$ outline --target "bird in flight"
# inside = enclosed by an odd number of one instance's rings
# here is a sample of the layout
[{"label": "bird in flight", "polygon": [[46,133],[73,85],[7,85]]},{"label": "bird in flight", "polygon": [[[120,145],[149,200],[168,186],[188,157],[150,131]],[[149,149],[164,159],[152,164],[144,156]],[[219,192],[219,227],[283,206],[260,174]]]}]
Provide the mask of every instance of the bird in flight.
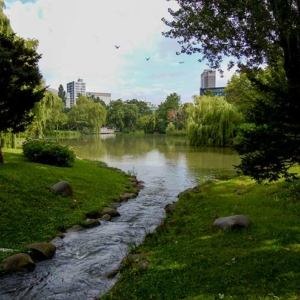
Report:
[{"label": "bird in flight", "polygon": [[144,58],[148,61],[150,58],[151,57],[146,58],[148,57]]},{"label": "bird in flight", "polygon": [[117,50],[120,46],[115,45],[115,47]]},{"label": "bird in flight", "polygon": [[182,64],[185,62],[183,61],[178,62],[181,64]]}]

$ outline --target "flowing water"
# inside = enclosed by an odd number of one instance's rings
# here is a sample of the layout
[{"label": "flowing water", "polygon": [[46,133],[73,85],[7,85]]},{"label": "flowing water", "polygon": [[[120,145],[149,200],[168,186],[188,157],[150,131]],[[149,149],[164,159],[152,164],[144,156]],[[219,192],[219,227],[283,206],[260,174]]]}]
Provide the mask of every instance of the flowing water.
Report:
[{"label": "flowing water", "polygon": [[117,269],[121,261],[128,253],[131,246],[141,243],[147,233],[154,231],[165,215],[164,208],[166,204],[175,202],[180,192],[216,175],[233,172],[233,165],[239,164],[239,157],[228,149],[198,148],[188,146],[184,137],[115,135],[89,136],[74,140],[63,140],[62,143],[74,146],[78,157],[103,161],[112,167],[116,167],[126,172],[136,175],[138,180],[144,181],[144,187],[136,198],[122,204],[118,209],[121,216],[114,219],[110,222],[101,221],[101,226],[79,232],[67,233],[62,246],[58,248],[54,257],[50,260],[39,262],[33,272],[6,276],[0,279],[0,300],[17,299],[27,300],[40,299],[74,300],[93,299],[100,296],[109,290],[118,279],[118,275],[109,279],[104,275],[108,272]]}]

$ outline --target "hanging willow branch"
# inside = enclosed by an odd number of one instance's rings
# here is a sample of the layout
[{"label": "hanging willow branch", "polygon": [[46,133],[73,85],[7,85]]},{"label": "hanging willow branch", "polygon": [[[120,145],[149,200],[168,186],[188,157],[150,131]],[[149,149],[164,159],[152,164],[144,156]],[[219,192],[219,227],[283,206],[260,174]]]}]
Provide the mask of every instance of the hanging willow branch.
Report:
[{"label": "hanging willow branch", "polygon": [[187,128],[188,138],[191,145],[213,147],[222,147],[227,145],[232,137],[234,136],[236,125],[243,121],[243,117],[232,104],[228,103],[223,97],[217,96],[212,97],[206,96],[194,96],[194,100],[195,104],[189,108],[188,115],[188,123]]}]

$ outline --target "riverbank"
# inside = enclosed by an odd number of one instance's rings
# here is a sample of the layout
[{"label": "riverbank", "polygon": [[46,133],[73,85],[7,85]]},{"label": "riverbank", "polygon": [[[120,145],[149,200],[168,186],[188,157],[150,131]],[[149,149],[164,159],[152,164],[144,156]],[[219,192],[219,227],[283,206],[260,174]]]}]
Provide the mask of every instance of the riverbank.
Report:
[{"label": "riverbank", "polygon": [[[167,216],[163,224],[153,233],[146,236],[144,243],[132,249],[133,259],[127,260],[121,265],[121,275],[112,290],[99,299],[103,300],[127,300],[159,299],[163,300],[186,299],[190,300],[245,299],[272,299],[291,300],[300,299],[300,265],[299,261],[300,245],[300,186],[298,182],[289,183],[279,182],[268,185],[260,185],[245,177],[237,177],[229,180],[211,181],[201,185],[199,193],[191,192],[182,195],[176,204],[176,211]],[[236,231],[220,231],[211,228],[216,218],[240,214],[248,216],[252,223],[251,229]]]},{"label": "riverbank", "polygon": [[[19,252],[26,252],[27,245],[36,242],[48,242],[61,232],[75,224],[84,224],[86,217],[98,214],[101,210],[126,192],[133,192],[134,188],[130,183],[130,175],[106,167],[99,162],[77,159],[72,168],[65,168],[28,162],[19,150],[4,150],[4,164],[0,164],[0,249],[0,260]],[[68,197],[49,192],[49,188],[60,181],[68,181],[73,189],[73,195]],[[4,250],[12,249],[13,251]]]}]

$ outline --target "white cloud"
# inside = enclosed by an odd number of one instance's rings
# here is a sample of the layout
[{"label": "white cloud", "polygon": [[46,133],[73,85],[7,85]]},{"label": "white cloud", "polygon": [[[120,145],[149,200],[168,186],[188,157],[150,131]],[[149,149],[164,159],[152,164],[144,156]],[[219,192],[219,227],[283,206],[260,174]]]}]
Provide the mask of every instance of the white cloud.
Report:
[{"label": "white cloud", "polygon": [[[111,92],[113,99],[121,98],[124,100],[134,98],[140,98],[155,103],[159,103],[165,99],[167,92],[178,92],[177,88],[185,95],[190,95],[189,99],[198,89],[200,80],[194,81],[195,75],[199,78],[202,71],[196,57],[184,58],[175,54],[180,48],[176,41],[162,37],[161,32],[167,30],[160,18],[164,17],[169,18],[168,7],[174,5],[174,1],[155,0],[38,0],[34,3],[23,4],[19,1],[10,2],[5,12],[11,20],[11,25],[17,34],[25,38],[35,38],[39,40],[38,52],[42,54],[40,62],[40,67],[48,85],[55,89],[61,84],[81,78],[86,82],[88,91]],[[189,64],[178,65],[179,60],[195,61]],[[119,49],[115,49],[115,45],[120,45]],[[145,61],[145,57],[150,57],[149,61]]]}]

